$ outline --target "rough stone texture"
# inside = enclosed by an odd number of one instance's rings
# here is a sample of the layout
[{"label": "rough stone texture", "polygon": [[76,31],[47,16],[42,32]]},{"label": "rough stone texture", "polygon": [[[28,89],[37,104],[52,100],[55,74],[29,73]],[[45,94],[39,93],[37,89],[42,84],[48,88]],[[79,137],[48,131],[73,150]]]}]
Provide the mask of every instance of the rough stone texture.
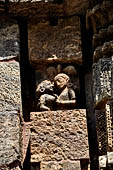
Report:
[{"label": "rough stone texture", "polygon": [[113,116],[113,101],[108,101],[106,105],[106,113],[107,127],[107,131],[108,145],[109,150],[113,150],[113,118],[112,120]]},{"label": "rough stone texture", "polygon": [[19,51],[20,53],[19,44],[19,28],[17,22],[12,19],[10,19],[7,17],[4,17],[0,18],[0,60],[4,60],[14,58],[19,58]]},{"label": "rough stone texture", "polygon": [[11,164],[12,163],[16,161],[20,161],[20,153],[21,155],[19,142],[20,138],[20,124],[19,113],[16,111],[10,111],[12,112],[7,111],[5,112],[0,112],[0,166],[5,165]]},{"label": "rough stone texture", "polygon": [[93,64],[93,78],[92,76],[93,82],[93,92],[94,102],[96,105],[109,99],[112,98],[112,80],[111,82],[112,78],[112,63],[110,59],[99,59],[98,63]]},{"label": "rough stone texture", "polygon": [[1,165],[0,170],[21,170],[19,166],[12,167],[8,166],[2,166]]},{"label": "rough stone texture", "polygon": [[99,151],[100,155],[103,155],[107,153],[107,151],[113,151],[113,101],[111,100],[112,101],[108,101],[105,107],[105,110],[97,110],[95,111],[96,115],[95,113],[96,119],[96,124],[97,138]]},{"label": "rough stone texture", "polygon": [[20,110],[21,106],[21,95],[20,78],[20,74],[19,63],[15,61],[11,61],[9,62],[0,62],[0,90],[1,88],[0,93],[0,112],[10,111],[15,110]]},{"label": "rough stone texture", "polygon": [[63,161],[59,162],[41,162],[41,166],[40,170],[81,170],[80,161]]},{"label": "rough stone texture", "polygon": [[93,57],[93,61],[96,62],[100,59],[98,58],[111,58],[113,51],[113,41],[108,41],[110,42],[106,42],[101,46],[99,46],[95,49]]},{"label": "rough stone texture", "polygon": [[[85,14],[86,10],[94,4],[92,2],[95,1],[96,0],[93,0],[90,2],[89,0],[61,0],[61,2],[56,0],[8,0],[8,3],[6,4],[5,5],[4,0],[2,0],[2,5],[6,6],[7,5],[9,11],[7,12],[12,13],[15,15],[28,16],[34,16],[32,15],[39,17],[48,17],[50,13],[51,12],[57,15],[58,16],[63,16],[79,14]],[[1,12],[3,11],[4,7],[1,7]],[[91,3],[92,3],[92,5],[90,4]]]},{"label": "rough stone texture", "polygon": [[29,48],[30,62],[35,65],[37,65],[41,62],[42,63],[48,63],[59,62],[66,63],[68,62],[82,64],[82,59],[81,42],[80,23],[80,18],[78,17],[73,17],[69,19],[58,20],[58,25],[54,26],[52,26],[47,23],[40,23],[36,24],[36,20],[34,24],[32,21],[29,24]]},{"label": "rough stone texture", "polygon": [[92,10],[88,10],[87,13],[87,28],[89,29],[91,27],[93,28],[93,32],[96,33],[98,33],[99,29],[102,28],[106,27],[108,24],[112,22],[113,18],[113,4],[111,0],[111,2],[109,1],[103,1],[102,5],[101,3],[93,8]]},{"label": "rough stone texture", "polygon": [[93,47],[96,48],[98,46],[104,45],[103,44],[105,41],[108,42],[112,40],[113,40],[113,36],[112,38],[113,34],[113,25],[111,25],[107,28],[105,29],[101,29],[100,28],[99,33],[93,35]]},{"label": "rough stone texture", "polygon": [[102,155],[106,155],[107,151],[108,142],[107,137],[107,123],[106,116],[106,112],[102,110],[97,110],[95,111],[96,121],[96,126],[97,138],[98,144],[99,154]]},{"label": "rough stone texture", "polygon": [[88,138],[87,133],[86,112],[85,110],[70,110],[60,111],[61,110],[57,111],[35,112],[31,113],[31,162],[50,161],[57,161],[66,160],[68,159],[72,161],[75,161],[76,159],[89,158]]}]

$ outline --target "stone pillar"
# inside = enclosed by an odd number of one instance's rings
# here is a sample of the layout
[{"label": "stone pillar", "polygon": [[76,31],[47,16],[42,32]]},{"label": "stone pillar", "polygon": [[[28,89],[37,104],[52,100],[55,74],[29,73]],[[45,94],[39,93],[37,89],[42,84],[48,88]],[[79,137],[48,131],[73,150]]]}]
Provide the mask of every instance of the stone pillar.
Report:
[{"label": "stone pillar", "polygon": [[20,123],[21,103],[21,94],[20,77],[20,73],[19,62],[16,61],[19,59],[19,30],[17,22],[13,19],[7,18],[8,17],[0,18],[0,169],[13,169],[18,170],[20,165],[21,165],[21,158],[20,137]]}]

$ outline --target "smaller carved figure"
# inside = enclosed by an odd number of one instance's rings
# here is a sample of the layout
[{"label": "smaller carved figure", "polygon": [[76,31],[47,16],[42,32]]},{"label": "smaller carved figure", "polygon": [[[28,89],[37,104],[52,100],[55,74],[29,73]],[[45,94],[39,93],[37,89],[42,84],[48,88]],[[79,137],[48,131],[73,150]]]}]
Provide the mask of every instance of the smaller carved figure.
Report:
[{"label": "smaller carved figure", "polygon": [[59,109],[62,108],[60,109],[65,108],[63,109],[68,108],[75,106],[76,100],[75,92],[74,92],[72,88],[69,87],[70,81],[70,80],[69,76],[65,75],[67,74],[61,73],[59,74],[56,76],[55,76],[54,80],[54,84],[56,88],[56,92],[58,96],[57,100],[56,101],[59,107]]},{"label": "smaller carved figure", "polygon": [[53,81],[55,76],[57,75],[57,71],[55,67],[51,66],[49,67],[48,67],[46,71],[48,79],[51,81]]},{"label": "smaller carved figure", "polygon": [[54,88],[53,90],[54,85],[50,82],[52,81],[45,80],[43,81],[37,86],[36,93],[36,97],[39,99],[38,104],[39,107],[41,111],[47,111],[52,110],[53,103],[56,99],[56,97],[54,93],[53,94]]}]

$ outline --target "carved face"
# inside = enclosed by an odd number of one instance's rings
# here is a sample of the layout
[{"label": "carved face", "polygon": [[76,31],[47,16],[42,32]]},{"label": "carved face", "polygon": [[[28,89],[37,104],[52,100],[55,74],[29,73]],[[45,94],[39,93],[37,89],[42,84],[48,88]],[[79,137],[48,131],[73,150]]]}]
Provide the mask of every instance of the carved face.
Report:
[{"label": "carved face", "polygon": [[60,73],[62,74],[58,74],[55,78],[54,81],[56,86],[58,87],[56,88],[62,89],[66,87],[69,80],[69,78],[66,74]]},{"label": "carved face", "polygon": [[54,85],[49,81],[47,81],[45,87],[45,89],[52,91],[53,91],[53,87]]},{"label": "carved face", "polygon": [[53,87],[54,85],[50,82],[52,81],[45,80],[41,82],[38,86],[36,90],[37,93],[44,93],[46,89],[48,91],[53,91]]}]

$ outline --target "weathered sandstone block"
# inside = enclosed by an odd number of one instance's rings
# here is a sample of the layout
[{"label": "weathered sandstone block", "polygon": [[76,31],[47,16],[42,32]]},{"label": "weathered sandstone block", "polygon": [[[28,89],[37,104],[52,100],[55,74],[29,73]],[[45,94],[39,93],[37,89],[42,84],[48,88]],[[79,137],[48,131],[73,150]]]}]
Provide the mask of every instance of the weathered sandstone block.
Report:
[{"label": "weathered sandstone block", "polygon": [[16,21],[12,19],[6,18],[8,17],[2,17],[4,18],[0,18],[0,60],[4,60],[14,58],[19,58],[20,49],[19,46],[19,27]]},{"label": "weathered sandstone block", "polygon": [[113,97],[112,94],[112,60],[110,59],[99,59],[98,63],[93,64],[93,90],[94,102],[96,105],[107,100],[112,98]]},{"label": "weathered sandstone block", "polygon": [[[81,14],[85,14],[86,10],[89,8],[89,4],[91,7],[91,3],[93,4],[93,2],[91,2],[90,4],[89,0],[8,0],[7,7],[8,5],[9,11],[7,12],[12,13],[17,15],[26,16],[31,16],[44,17],[42,18],[48,17],[51,11],[57,15],[55,16],[62,16],[66,15],[67,16]],[[5,0],[1,0],[3,1],[1,2],[5,4]]]},{"label": "weathered sandstone block", "polygon": [[15,161],[20,161],[20,153],[21,155],[19,142],[20,138],[19,134],[20,132],[20,124],[19,113],[16,111],[7,111],[3,112],[0,112],[0,166],[9,164]]},{"label": "weathered sandstone block", "polygon": [[32,112],[31,115],[31,162],[50,161],[54,161],[69,160],[74,161],[78,159],[87,158],[89,158],[89,152],[88,141],[87,128],[86,115],[86,111],[81,109],[79,110],[67,110],[63,111],[63,110],[54,111],[36,112]]},{"label": "weathered sandstone block", "polygon": [[94,33],[98,33],[98,30],[101,28],[106,28],[104,27],[108,26],[109,22],[110,24],[113,19],[113,5],[112,1],[103,1],[103,3],[96,6],[91,10],[88,10],[87,13],[87,28],[89,28],[91,26],[93,29]]},{"label": "weathered sandstone block", "polygon": [[20,72],[19,63],[15,61],[12,61],[8,62],[0,62],[0,112],[10,111],[15,110],[20,110],[21,104],[21,95],[20,78]]},{"label": "weathered sandstone block", "polygon": [[80,23],[80,18],[76,16],[69,19],[60,20],[58,21],[58,25],[54,26],[52,26],[47,23],[32,23],[32,21],[30,22],[29,27],[29,43],[30,61],[31,63],[36,65],[37,63],[39,64],[40,62],[45,63],[50,63],[57,62],[59,61],[63,63],[72,62],[80,64],[82,64],[82,59],[81,42]]},{"label": "weathered sandstone block", "polygon": [[110,42],[106,42],[101,46],[100,46],[95,49],[93,57],[93,61],[96,62],[101,58],[111,58],[111,57],[113,53],[113,41],[108,41]]},{"label": "weathered sandstone block", "polygon": [[52,162],[42,162],[41,165],[41,170],[81,170],[80,161],[66,161],[56,162],[52,161],[54,162],[50,161]]}]

